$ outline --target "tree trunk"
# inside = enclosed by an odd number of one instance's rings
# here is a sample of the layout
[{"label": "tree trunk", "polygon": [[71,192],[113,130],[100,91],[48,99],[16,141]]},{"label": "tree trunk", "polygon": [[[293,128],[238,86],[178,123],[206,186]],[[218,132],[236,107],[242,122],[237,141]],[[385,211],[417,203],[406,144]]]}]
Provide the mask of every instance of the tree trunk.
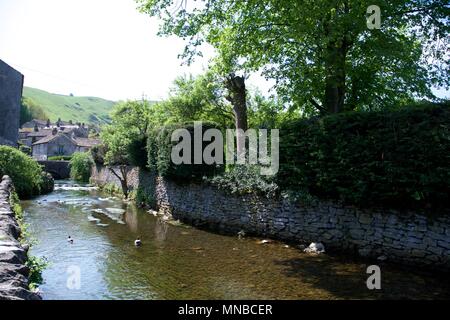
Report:
[{"label": "tree trunk", "polygon": [[109,169],[119,180],[121,184],[122,191],[124,195],[125,199],[128,199],[128,194],[129,194],[128,190],[128,186],[127,177],[128,170],[126,165],[122,165],[118,168],[120,168],[120,176],[111,166]]},{"label": "tree trunk", "polygon": [[[247,106],[246,99],[246,95],[245,78],[231,74],[225,79],[225,86],[228,91],[228,96],[225,98],[232,104],[235,121],[236,129],[241,129],[245,132],[248,128]],[[241,139],[239,131],[237,131],[237,147],[238,155],[245,151],[245,140]]]},{"label": "tree trunk", "polygon": [[344,111],[345,85],[345,63],[347,51],[345,42],[344,40],[338,48],[334,42],[327,47],[327,55],[325,59],[326,72],[325,87],[323,106],[328,113],[338,113]]}]

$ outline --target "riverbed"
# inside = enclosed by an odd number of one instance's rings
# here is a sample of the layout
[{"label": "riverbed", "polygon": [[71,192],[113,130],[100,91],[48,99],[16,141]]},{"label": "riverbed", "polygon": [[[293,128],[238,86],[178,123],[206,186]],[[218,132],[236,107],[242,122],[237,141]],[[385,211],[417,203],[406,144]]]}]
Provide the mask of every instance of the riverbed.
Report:
[{"label": "riverbed", "polygon": [[[77,184],[71,181],[57,181],[55,191],[50,194],[22,202],[26,222],[29,226],[29,232],[36,241],[31,250],[32,255],[45,258],[51,263],[43,272],[44,283],[39,288],[43,299],[406,299],[450,299],[450,286],[447,279],[428,273],[408,271],[386,263],[381,264],[381,290],[369,290],[365,282],[369,276],[366,272],[370,262],[326,254],[312,255],[304,253],[297,245],[246,237],[226,236],[200,230],[181,224],[165,221],[162,217],[106,194],[89,185]],[[143,245],[137,248],[133,241],[140,236]],[[67,241],[68,235],[74,239],[73,245]]]}]

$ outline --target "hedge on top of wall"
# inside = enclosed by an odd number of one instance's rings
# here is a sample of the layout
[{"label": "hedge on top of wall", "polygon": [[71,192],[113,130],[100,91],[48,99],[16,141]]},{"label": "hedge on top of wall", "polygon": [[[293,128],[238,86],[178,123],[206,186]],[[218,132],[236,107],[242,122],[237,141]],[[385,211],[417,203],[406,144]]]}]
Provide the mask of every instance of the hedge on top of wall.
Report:
[{"label": "hedge on top of wall", "polygon": [[[150,171],[158,173],[161,176],[177,179],[183,179],[186,181],[200,179],[204,177],[212,176],[220,173],[224,171],[224,166],[215,164],[208,165],[203,162],[202,164],[194,164],[194,123],[186,123],[184,124],[171,124],[151,130],[148,134],[147,148],[148,156],[148,167]],[[187,129],[191,137],[191,164],[182,164],[176,165],[172,162],[171,157],[172,147],[178,144],[178,142],[171,142],[172,132],[177,129]],[[210,128],[219,129],[218,126],[212,123],[202,122],[202,134]],[[211,142],[203,142],[203,150]]]},{"label": "hedge on top of wall", "polygon": [[438,105],[425,105],[399,109],[395,111],[357,112],[339,114],[315,119],[290,121],[280,129],[280,170],[277,181],[283,188],[307,190],[312,194],[322,198],[339,199],[345,203],[361,206],[381,206],[411,208],[449,208],[450,178],[450,107],[447,103]]}]

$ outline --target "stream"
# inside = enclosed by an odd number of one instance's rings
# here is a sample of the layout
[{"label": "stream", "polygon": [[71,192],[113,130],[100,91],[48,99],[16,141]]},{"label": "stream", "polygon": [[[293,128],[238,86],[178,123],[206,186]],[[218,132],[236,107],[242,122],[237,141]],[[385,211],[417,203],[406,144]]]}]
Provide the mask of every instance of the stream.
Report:
[{"label": "stream", "polygon": [[[71,181],[57,181],[54,193],[21,202],[29,232],[36,241],[30,250],[33,255],[46,258],[51,263],[43,272],[44,283],[39,287],[43,299],[382,299],[403,299],[408,298],[441,299],[450,298],[450,287],[447,280],[430,274],[408,271],[389,264],[382,264],[381,290],[369,290],[365,284],[369,274],[365,273],[369,263],[339,256],[305,254],[296,246],[274,241],[263,243],[257,238],[242,238],[220,235],[180,224],[167,222],[145,210],[104,193],[89,185],[77,184]],[[138,236],[142,239],[142,247],[136,247],[133,242]],[[67,240],[69,234],[74,240],[72,245]]]}]

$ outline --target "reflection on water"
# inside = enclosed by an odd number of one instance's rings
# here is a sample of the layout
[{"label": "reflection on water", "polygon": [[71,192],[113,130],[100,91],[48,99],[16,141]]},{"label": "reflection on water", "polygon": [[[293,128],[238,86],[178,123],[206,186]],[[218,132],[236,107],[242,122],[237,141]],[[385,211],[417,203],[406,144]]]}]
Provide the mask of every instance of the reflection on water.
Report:
[{"label": "reflection on water", "polygon": [[[40,288],[44,299],[332,299],[365,298],[369,299],[388,298],[450,298],[450,290],[446,282],[433,277],[399,270],[387,265],[382,267],[382,291],[369,291],[366,286],[366,264],[323,255],[319,256],[310,256],[293,247],[279,243],[261,244],[257,239],[247,238],[242,240],[185,227],[170,225],[151,214],[100,192],[91,186],[74,184],[69,181],[59,183],[52,194],[29,201],[23,201],[26,222],[30,225],[30,231],[39,242],[31,249],[34,255],[47,257],[52,264],[43,272],[45,282]],[[67,285],[71,267],[78,267],[81,273],[80,289],[69,289]],[[134,247],[135,237],[142,237],[143,247]],[[75,239],[72,245],[65,241],[70,234]]]}]

